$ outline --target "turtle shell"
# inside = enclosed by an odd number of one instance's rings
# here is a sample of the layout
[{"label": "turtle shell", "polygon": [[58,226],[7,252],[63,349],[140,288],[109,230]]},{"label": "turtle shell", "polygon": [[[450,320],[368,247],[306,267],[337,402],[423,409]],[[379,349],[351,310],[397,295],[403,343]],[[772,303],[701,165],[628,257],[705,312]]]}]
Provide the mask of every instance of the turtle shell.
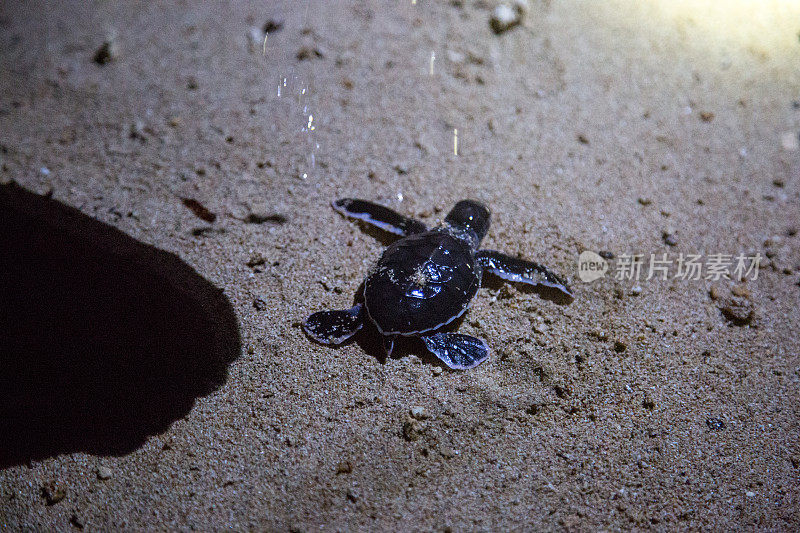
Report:
[{"label": "turtle shell", "polygon": [[365,281],[364,292],[365,305],[369,316],[383,334],[411,335],[437,329],[463,314],[480,286],[481,271],[467,242],[456,238],[444,231],[431,231],[406,237],[389,246]]}]

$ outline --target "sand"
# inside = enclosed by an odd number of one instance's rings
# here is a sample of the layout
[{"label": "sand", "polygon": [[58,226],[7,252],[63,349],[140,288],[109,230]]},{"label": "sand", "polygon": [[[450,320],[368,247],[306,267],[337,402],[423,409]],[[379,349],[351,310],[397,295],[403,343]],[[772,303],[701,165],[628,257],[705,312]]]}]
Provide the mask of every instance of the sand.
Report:
[{"label": "sand", "polygon": [[[497,36],[488,25],[494,2],[308,2],[25,2],[0,5],[0,195],[2,210],[4,324],[0,528],[12,530],[454,530],[797,530],[800,526],[800,359],[800,286],[800,74],[800,8],[791,2],[732,2],[726,10],[689,2],[532,2],[523,23]],[[485,246],[539,261],[572,280],[575,303],[560,306],[517,287],[488,279],[458,330],[486,338],[493,355],[476,370],[449,372],[410,340],[385,359],[369,334],[336,349],[309,342],[299,325],[313,311],[346,307],[388,239],[336,214],[328,203],[338,197],[365,197],[433,225],[462,197],[482,199],[494,212]],[[650,254],[762,256],[757,280],[691,279],[647,277]],[[585,250],[614,253],[606,278],[587,284],[578,279],[577,256]],[[641,281],[614,278],[625,254],[642,254],[646,260]]]}]

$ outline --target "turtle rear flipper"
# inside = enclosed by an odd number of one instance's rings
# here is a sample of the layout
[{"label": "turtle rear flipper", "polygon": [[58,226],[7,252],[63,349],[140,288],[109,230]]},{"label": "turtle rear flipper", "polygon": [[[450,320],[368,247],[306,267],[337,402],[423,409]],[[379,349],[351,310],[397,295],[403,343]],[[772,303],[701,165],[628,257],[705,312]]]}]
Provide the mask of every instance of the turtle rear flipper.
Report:
[{"label": "turtle rear flipper", "polygon": [[480,250],[476,255],[476,259],[483,269],[505,280],[528,284],[542,297],[560,303],[571,303],[574,299],[572,292],[562,279],[542,265],[521,259],[515,258],[493,250]]},{"label": "turtle rear flipper", "polygon": [[320,343],[338,345],[350,338],[363,327],[362,305],[358,304],[348,310],[325,311],[314,313],[307,318],[303,324],[303,328],[308,336]]},{"label": "turtle rear flipper", "polygon": [[435,355],[449,367],[453,369],[468,369],[476,366],[488,358],[489,354],[489,347],[483,339],[457,333],[440,332],[435,334],[422,337],[428,350]]},{"label": "turtle rear flipper", "polygon": [[381,205],[359,199],[343,198],[332,202],[332,207],[345,216],[361,220],[390,233],[401,236],[407,236],[413,234],[425,232],[427,228],[423,223],[412,218],[407,217]]},{"label": "turtle rear flipper", "polygon": [[382,337],[382,344],[385,351],[387,357],[391,356],[393,349],[396,337],[395,335],[386,335]]}]

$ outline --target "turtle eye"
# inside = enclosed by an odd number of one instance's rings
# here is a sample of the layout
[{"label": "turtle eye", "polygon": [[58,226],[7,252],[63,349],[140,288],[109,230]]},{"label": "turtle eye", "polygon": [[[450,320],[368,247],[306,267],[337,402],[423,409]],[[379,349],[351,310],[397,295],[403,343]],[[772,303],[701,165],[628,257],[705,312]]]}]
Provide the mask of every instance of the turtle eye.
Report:
[{"label": "turtle eye", "polygon": [[490,212],[484,205],[476,201],[470,200],[464,200],[457,203],[446,217],[445,222],[456,228],[470,232],[474,234],[478,241],[481,241],[487,232],[490,224]]}]

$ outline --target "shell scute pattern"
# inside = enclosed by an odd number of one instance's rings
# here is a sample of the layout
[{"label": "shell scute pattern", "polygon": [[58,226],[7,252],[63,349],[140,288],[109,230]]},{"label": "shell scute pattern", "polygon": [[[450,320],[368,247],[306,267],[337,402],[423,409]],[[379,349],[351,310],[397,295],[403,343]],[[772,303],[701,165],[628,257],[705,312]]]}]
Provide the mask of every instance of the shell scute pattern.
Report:
[{"label": "shell scute pattern", "polygon": [[367,278],[365,286],[365,303],[370,316],[384,334],[410,335],[437,328],[463,314],[480,284],[480,278],[475,274],[474,259],[469,246],[445,232],[428,232],[399,241],[387,249],[378,264],[378,268]]}]

